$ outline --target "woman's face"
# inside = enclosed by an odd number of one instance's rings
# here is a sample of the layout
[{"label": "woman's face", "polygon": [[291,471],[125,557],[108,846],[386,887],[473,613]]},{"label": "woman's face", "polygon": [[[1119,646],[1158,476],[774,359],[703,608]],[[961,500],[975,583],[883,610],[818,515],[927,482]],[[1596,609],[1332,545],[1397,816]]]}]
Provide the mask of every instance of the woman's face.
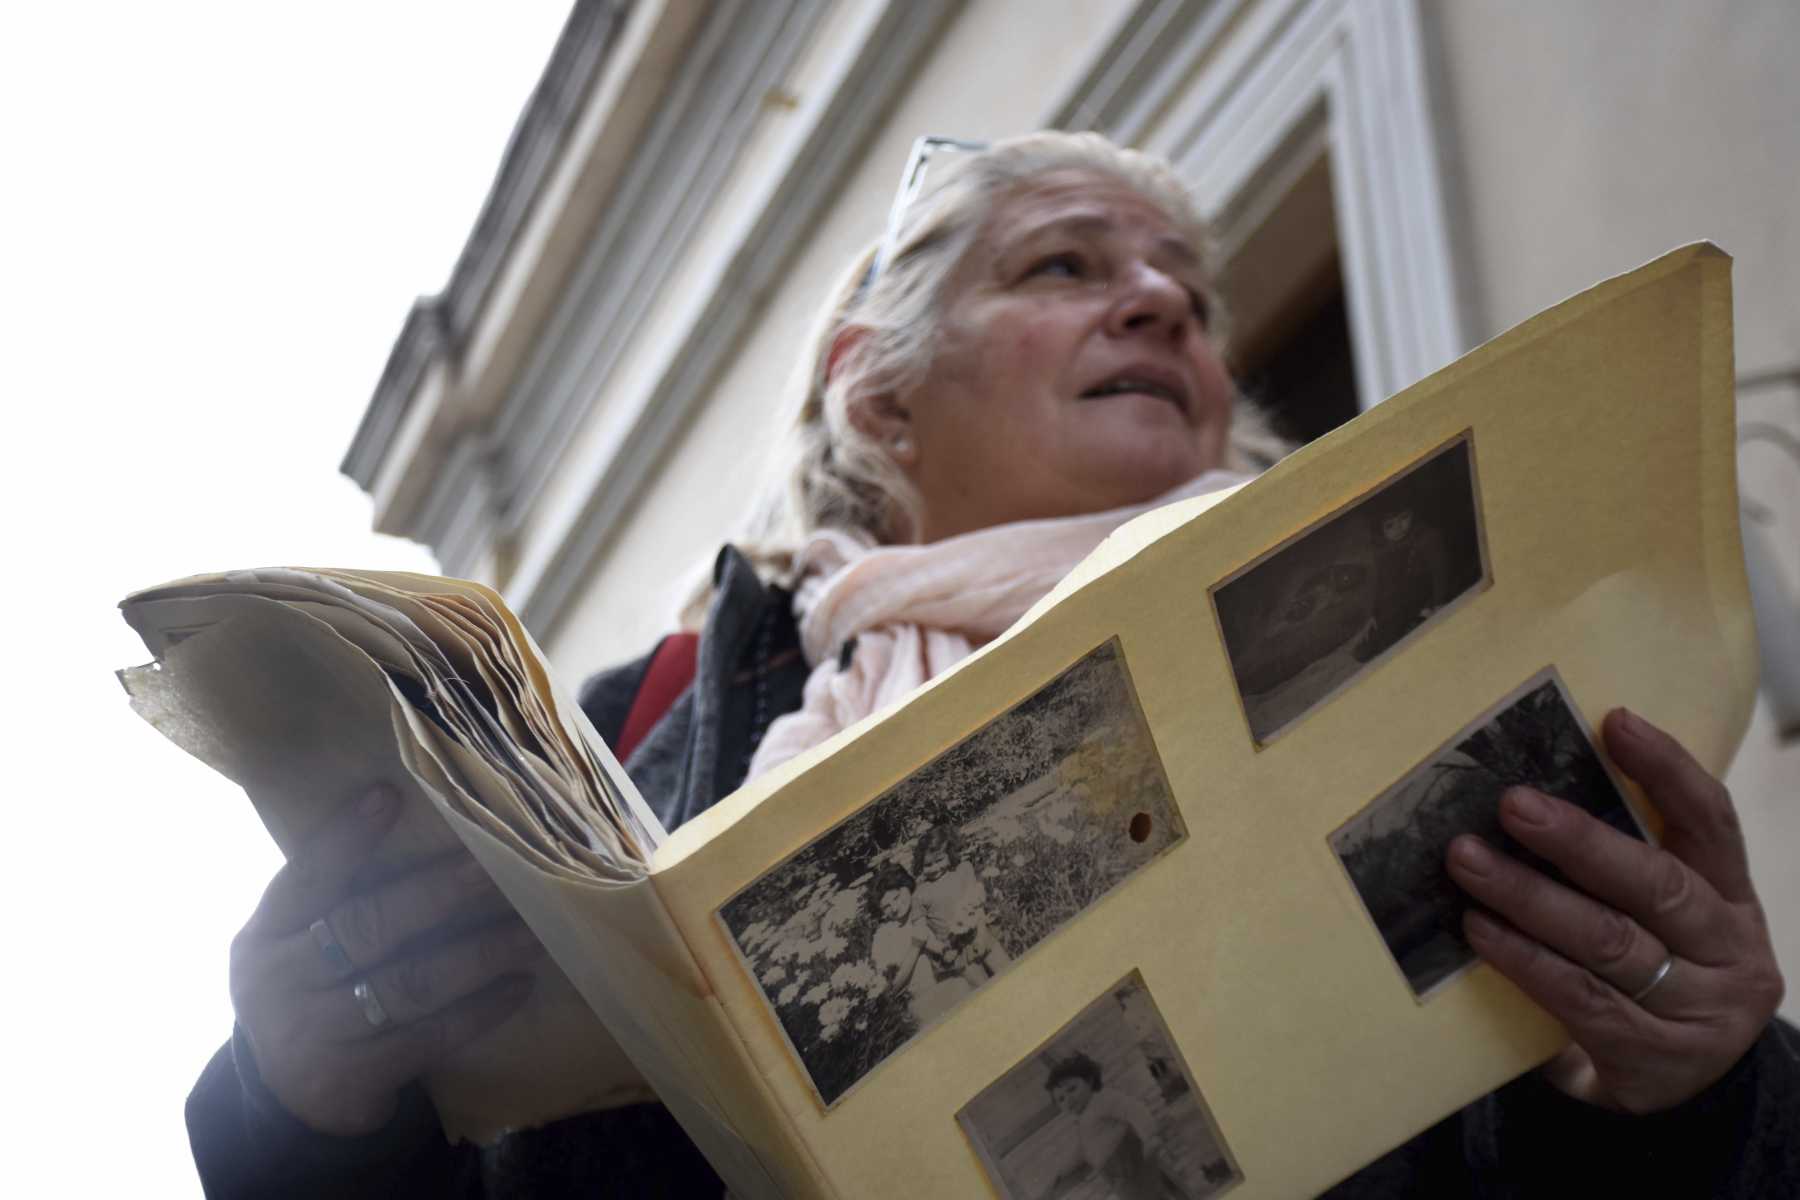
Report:
[{"label": "woman's face", "polygon": [[999,198],[977,242],[952,274],[946,299],[944,338],[923,384],[898,401],[909,427],[911,461],[901,459],[924,498],[925,520],[919,541],[930,541],[1009,521],[1095,512],[1149,500],[1223,461],[1233,388],[1204,327],[1202,271],[1197,251],[1161,209],[1125,184],[1081,170],[1052,172]]},{"label": "woman's face", "polygon": [[944,875],[950,869],[949,853],[941,847],[934,846],[928,850],[924,856],[921,868],[921,876],[928,881],[934,881]]},{"label": "woman's face", "polygon": [[1086,1080],[1078,1077],[1070,1077],[1059,1080],[1051,1090],[1051,1097],[1056,1107],[1066,1114],[1075,1117],[1080,1116],[1092,1098],[1093,1092]]},{"label": "woman's face", "polygon": [[910,913],[912,905],[912,892],[904,888],[895,888],[884,893],[880,899],[880,910],[886,920],[897,923],[901,921]]}]

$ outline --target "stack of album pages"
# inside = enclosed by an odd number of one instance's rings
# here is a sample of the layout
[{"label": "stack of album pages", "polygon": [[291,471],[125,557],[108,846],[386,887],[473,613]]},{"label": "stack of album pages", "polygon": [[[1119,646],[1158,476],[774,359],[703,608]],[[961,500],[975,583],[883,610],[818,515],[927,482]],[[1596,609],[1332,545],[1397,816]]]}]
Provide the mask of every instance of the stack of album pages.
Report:
[{"label": "stack of album pages", "polygon": [[476,584],[376,572],[265,570],[201,577],[135,594],[123,606],[158,662],[123,674],[135,707],[173,740],[242,784],[284,848],[377,778],[401,782],[409,805],[380,860],[388,869],[466,845],[552,953],[530,1006],[426,1081],[452,1133],[473,1137],[653,1095],[670,1108],[739,1198],[1098,1195],[1128,1176],[1146,1196],[1309,1196],[1559,1050],[1563,1031],[1461,940],[1462,899],[1441,866],[1450,839],[1469,830],[1500,841],[1498,795],[1519,782],[1561,795],[1631,836],[1655,838],[1659,819],[1605,755],[1598,720],[1623,704],[1672,731],[1713,771],[1728,763],[1753,703],[1755,643],[1738,534],[1728,257],[1699,243],[1553,307],[1233,490],[1160,508],[1121,529],[1012,629],[911,697],[756,779],[667,837],[500,598]]},{"label": "stack of album pages", "polygon": [[[413,802],[377,854],[367,883],[442,854],[460,844],[432,803],[491,834],[535,871],[600,887],[640,881],[662,830],[576,704],[552,684],[542,653],[496,593],[478,584],[411,574],[270,568],[191,578],[136,593],[120,607],[157,662],[119,673],[137,711],[173,740],[246,788],[279,846],[289,854],[341,803],[379,781],[412,781]],[[480,1139],[603,1104],[644,1098],[646,1089],[555,966],[541,967],[527,1008],[496,1037],[476,1044],[427,1083],[448,1130]]]}]

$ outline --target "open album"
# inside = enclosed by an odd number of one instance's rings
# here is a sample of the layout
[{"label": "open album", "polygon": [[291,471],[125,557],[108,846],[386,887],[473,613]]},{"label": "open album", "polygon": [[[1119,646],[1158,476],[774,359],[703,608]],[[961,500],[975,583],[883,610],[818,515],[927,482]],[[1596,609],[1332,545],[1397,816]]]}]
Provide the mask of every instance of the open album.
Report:
[{"label": "open album", "polygon": [[[1462,899],[1441,865],[1450,838],[1471,829],[1500,840],[1496,803],[1504,786],[1526,782],[1579,803],[1624,832],[1654,839],[1659,819],[1607,759],[1594,730],[1607,709],[1627,704],[1676,734],[1709,769],[1724,769],[1748,720],[1755,682],[1754,636],[1738,535],[1729,258],[1697,243],[1555,306],[1236,488],[1161,508],[1123,527],[1011,630],[908,699],[755,780],[667,835],[500,597],[475,583],[376,572],[276,569],[197,577],[134,594],[122,606],[157,662],[121,673],[136,708],[173,740],[244,785],[277,841],[289,848],[373,778],[403,780],[410,800],[375,869],[393,869],[461,843],[473,852],[552,953],[528,1007],[426,1081],[450,1132],[477,1138],[590,1108],[660,1097],[741,1198],[1146,1195],[1309,1196],[1556,1052],[1565,1035],[1461,940]],[[1106,1162],[1083,1156],[1104,1123]]]}]

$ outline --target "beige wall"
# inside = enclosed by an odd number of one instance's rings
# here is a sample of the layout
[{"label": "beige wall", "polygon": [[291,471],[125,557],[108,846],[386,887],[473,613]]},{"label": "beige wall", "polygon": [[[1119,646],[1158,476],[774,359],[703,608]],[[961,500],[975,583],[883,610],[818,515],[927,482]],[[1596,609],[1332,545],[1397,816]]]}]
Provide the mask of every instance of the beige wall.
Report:
[{"label": "beige wall", "polygon": [[[1451,218],[1473,336],[1482,341],[1599,278],[1622,271],[1682,242],[1708,237],[1733,254],[1737,359],[1740,378],[1800,366],[1800,69],[1800,7],[1789,0],[1421,0],[1434,57],[1443,155],[1451,180]],[[1766,705],[1760,708],[1728,779],[1742,809],[1756,875],[1793,993],[1800,988],[1800,746],[1778,747]],[[1776,511],[1772,535],[1790,595],[1800,602],[1800,465],[1767,447],[1747,446],[1741,456],[1741,491]],[[1775,422],[1800,438],[1800,388],[1767,385],[1740,392],[1740,419]],[[1800,1019],[1800,998],[1790,994],[1786,1014]]]},{"label": "beige wall", "polygon": [[1677,244],[1709,237],[1735,256],[1739,369],[1751,371],[1800,359],[1800,64],[1800,7],[1787,0],[1421,0],[1434,48],[1443,54],[1437,85],[1446,166],[1454,166],[1472,332],[1489,337],[1596,280],[1636,265]]}]

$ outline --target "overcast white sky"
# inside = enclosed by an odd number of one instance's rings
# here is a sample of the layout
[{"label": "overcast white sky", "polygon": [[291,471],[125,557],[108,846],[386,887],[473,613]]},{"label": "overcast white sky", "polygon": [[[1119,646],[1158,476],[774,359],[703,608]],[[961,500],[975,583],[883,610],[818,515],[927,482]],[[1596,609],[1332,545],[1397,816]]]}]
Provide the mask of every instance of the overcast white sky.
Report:
[{"label": "overcast white sky", "polygon": [[15,646],[1,703],[10,767],[0,878],[9,925],[4,964],[6,1191],[16,1195],[198,1196],[181,1115],[186,1091],[231,1024],[225,980],[227,946],[279,859],[240,792],[162,740],[131,713],[112,671],[147,657],[114,608],[126,591],[193,572],[278,563],[435,569],[423,549],[368,533],[369,502],[336,468],[414,295],[440,289],[472,224],[510,132],[570,7],[567,0],[330,0],[301,6],[235,2],[117,3],[8,5],[0,20],[0,381],[4,380],[5,627]]}]

